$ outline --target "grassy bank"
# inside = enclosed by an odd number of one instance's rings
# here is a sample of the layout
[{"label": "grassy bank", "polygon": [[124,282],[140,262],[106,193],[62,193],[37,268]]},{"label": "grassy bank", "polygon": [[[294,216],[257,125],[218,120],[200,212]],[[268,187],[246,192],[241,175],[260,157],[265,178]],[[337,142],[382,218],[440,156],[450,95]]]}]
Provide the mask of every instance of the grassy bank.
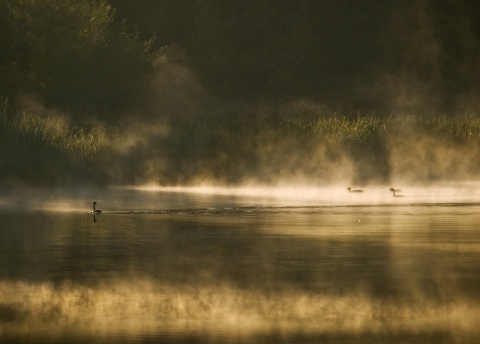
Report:
[{"label": "grassy bank", "polygon": [[4,109],[0,114],[0,157],[2,164],[0,171],[0,184],[27,185],[58,184],[81,182],[96,182],[101,179],[95,175],[96,161],[102,157],[106,150],[105,132],[95,127],[87,128],[72,125],[67,118],[54,113],[40,113],[32,112],[12,113]]},{"label": "grassy bank", "polygon": [[80,126],[72,124],[68,118],[53,112],[31,112],[13,113],[4,108],[0,114],[0,135],[1,153],[0,185],[31,185],[85,183],[129,184],[152,182],[166,185],[211,182],[226,184],[239,184],[249,182],[276,184],[284,181],[314,183],[322,183],[342,180],[353,184],[382,183],[399,180],[428,181],[474,178],[480,171],[479,147],[480,141],[480,117],[465,115],[452,117],[440,115],[391,115],[387,116],[361,115],[350,116],[292,111],[261,116],[254,112],[248,113],[235,112],[220,115],[120,122],[116,130],[107,130],[101,125]]}]

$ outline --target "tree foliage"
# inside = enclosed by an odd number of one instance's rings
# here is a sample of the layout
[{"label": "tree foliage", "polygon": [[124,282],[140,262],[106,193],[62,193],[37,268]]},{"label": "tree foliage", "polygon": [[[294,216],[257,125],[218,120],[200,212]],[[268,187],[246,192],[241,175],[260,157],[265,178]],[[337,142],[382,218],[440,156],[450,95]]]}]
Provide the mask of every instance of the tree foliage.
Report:
[{"label": "tree foliage", "polygon": [[143,75],[149,72],[151,67],[150,46],[146,43],[141,41],[138,33],[114,22],[114,10],[106,1],[102,0],[15,0],[11,1],[1,0],[0,5],[0,24],[2,29],[0,63],[0,91],[3,97],[14,97],[20,94],[39,94],[47,104],[78,110],[88,108],[106,108],[124,105],[135,88],[139,87]]},{"label": "tree foliage", "polygon": [[480,52],[480,6],[475,0],[408,0],[397,2],[386,0],[294,0],[141,0],[0,0],[0,96],[12,98],[20,94],[38,94],[47,104],[71,109],[116,110],[137,106],[150,90],[149,79],[153,78],[153,50],[169,46],[179,46],[186,56],[181,62],[212,95],[228,103],[245,104],[268,103],[277,105],[305,98],[338,111],[389,112],[397,109],[449,111],[468,110],[475,106],[479,87],[480,68],[475,58]]},{"label": "tree foliage", "polygon": [[446,111],[465,110],[465,104],[472,104],[479,87],[480,71],[475,59],[480,48],[480,4],[474,0],[420,0],[392,1],[386,0],[338,1],[316,0],[203,0],[193,1],[145,0],[140,3],[127,0],[111,0],[121,16],[150,32],[156,33],[163,45],[172,44],[182,45],[188,52],[190,65],[210,91],[222,98],[236,102],[286,102],[300,98],[308,98],[334,109],[370,111],[392,111],[400,108],[415,111],[431,110]]}]

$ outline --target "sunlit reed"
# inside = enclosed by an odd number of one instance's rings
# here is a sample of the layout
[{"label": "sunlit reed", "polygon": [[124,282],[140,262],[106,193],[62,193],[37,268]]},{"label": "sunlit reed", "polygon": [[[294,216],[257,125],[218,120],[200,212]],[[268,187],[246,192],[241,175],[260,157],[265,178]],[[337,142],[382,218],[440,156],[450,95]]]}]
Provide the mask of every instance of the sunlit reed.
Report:
[{"label": "sunlit reed", "polygon": [[0,179],[7,185],[12,179],[22,183],[34,184],[84,181],[117,184],[195,185],[202,184],[244,185],[251,183],[277,185],[287,181],[293,183],[308,182],[312,184],[339,182],[362,185],[400,179],[407,181],[465,180],[474,177],[480,168],[475,156],[480,138],[480,117],[469,114],[450,116],[435,114],[414,115],[406,114],[379,115],[369,114],[343,114],[300,111],[280,111],[276,113],[236,112],[155,120],[143,123],[132,119],[119,121],[115,130],[108,130],[101,124],[79,125],[71,122],[67,117],[52,110],[11,112],[5,104],[0,111],[0,130],[4,165],[8,167],[0,172]]}]

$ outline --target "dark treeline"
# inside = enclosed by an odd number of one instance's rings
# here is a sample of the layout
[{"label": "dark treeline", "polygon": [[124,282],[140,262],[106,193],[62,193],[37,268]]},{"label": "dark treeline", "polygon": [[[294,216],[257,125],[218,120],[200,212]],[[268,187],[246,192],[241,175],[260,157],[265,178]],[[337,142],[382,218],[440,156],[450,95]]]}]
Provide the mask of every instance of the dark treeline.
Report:
[{"label": "dark treeline", "polygon": [[70,111],[90,109],[104,115],[110,111],[133,103],[138,93],[145,90],[143,81],[152,71],[150,42],[140,40],[138,31],[114,20],[113,9],[106,1],[76,0],[57,1],[53,0],[38,1],[32,0],[0,0],[0,75],[0,95],[12,103],[20,101],[25,97],[33,98],[49,107],[56,107]]},{"label": "dark treeline", "polygon": [[473,0],[420,0],[392,1],[388,0],[338,1],[308,0],[174,0],[91,0],[69,1],[1,0],[0,5],[0,94],[11,99],[26,94],[36,94],[47,104],[74,109],[89,107],[93,110],[116,110],[141,104],[149,91],[149,80],[155,73],[152,62],[168,49],[180,49],[185,52],[180,62],[190,69],[206,89],[217,98],[241,104],[264,102],[277,105],[301,98],[312,100],[336,111],[390,112],[399,109],[451,112],[464,109],[473,103],[479,90],[480,64],[476,61],[480,50],[480,4]]},{"label": "dark treeline", "polygon": [[[231,183],[254,181],[273,183],[279,178],[324,181],[334,176],[360,183],[385,182],[397,174],[409,174],[412,180],[470,176],[480,169],[475,163],[479,138],[478,102],[477,95],[480,90],[480,3],[473,0],[366,0],[360,1],[286,0],[0,0],[0,184],[69,182],[74,180],[114,183],[140,183],[152,181],[164,184],[183,184],[207,180]],[[398,161],[405,153],[423,161],[428,157],[432,166],[416,172],[416,161]],[[459,162],[459,153],[469,157]]]},{"label": "dark treeline", "polygon": [[374,0],[353,1],[349,0],[330,1],[316,0],[247,0],[243,1],[207,0],[191,1],[147,0],[140,2],[124,0],[110,0],[119,16],[138,26],[146,36],[156,34],[158,46],[177,45],[187,50],[190,66],[208,89],[216,94],[233,101],[266,101],[280,103],[301,97],[308,98],[334,109],[370,111],[392,111],[396,109],[450,111],[464,110],[465,104],[474,101],[479,86],[480,68],[476,60],[480,47],[480,4],[473,0],[408,0],[404,1]]}]

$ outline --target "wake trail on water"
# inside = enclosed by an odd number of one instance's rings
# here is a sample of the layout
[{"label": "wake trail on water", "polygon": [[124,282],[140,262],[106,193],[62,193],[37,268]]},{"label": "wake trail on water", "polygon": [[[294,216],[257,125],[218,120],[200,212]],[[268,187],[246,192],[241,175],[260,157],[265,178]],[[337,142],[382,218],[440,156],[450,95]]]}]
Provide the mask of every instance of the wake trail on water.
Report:
[{"label": "wake trail on water", "polygon": [[345,210],[357,208],[386,208],[409,207],[480,207],[480,202],[431,202],[421,203],[404,202],[400,203],[368,204],[332,205],[308,206],[260,206],[204,208],[187,208],[155,210],[122,210],[102,211],[102,213],[94,215],[188,215],[222,215],[235,214],[254,215],[269,214],[273,215],[278,214],[312,214],[329,212],[337,210]]}]

